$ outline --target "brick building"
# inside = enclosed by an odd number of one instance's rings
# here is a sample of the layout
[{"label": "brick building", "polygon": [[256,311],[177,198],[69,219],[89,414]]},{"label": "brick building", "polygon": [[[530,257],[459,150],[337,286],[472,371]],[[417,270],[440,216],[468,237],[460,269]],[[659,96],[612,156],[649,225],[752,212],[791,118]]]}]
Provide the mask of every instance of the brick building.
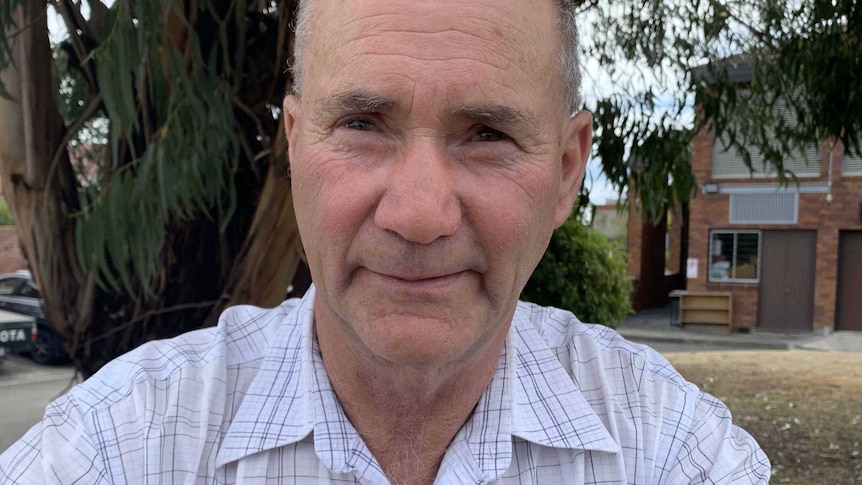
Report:
[{"label": "brick building", "polygon": [[17,233],[14,226],[0,226],[0,274],[6,274],[18,270],[27,268],[27,264],[22,253]]},{"label": "brick building", "polygon": [[[697,269],[697,274],[687,274],[687,291],[728,292],[732,295],[732,326],[739,328],[826,333],[836,330],[862,330],[862,158],[844,157],[842,145],[825,141],[818,147],[811,147],[807,156],[783,161],[795,173],[798,182],[782,187],[773,173],[763,169],[751,173],[735,150],[728,150],[706,129],[695,137],[692,148],[692,169],[697,181],[699,192],[689,205],[688,259]],[[753,167],[761,167],[762,163],[753,156]]]}]

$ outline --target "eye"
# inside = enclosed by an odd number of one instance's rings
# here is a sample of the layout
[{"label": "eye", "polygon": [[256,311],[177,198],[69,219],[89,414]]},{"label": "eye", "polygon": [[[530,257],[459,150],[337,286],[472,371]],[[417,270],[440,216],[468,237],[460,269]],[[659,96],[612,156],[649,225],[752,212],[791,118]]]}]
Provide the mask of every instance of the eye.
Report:
[{"label": "eye", "polygon": [[504,141],[510,139],[507,135],[497,130],[490,128],[486,126],[483,126],[478,129],[473,137],[474,141],[485,142],[491,142]]},{"label": "eye", "polygon": [[359,131],[372,131],[376,129],[375,125],[369,121],[365,119],[359,118],[356,118],[345,121],[344,125],[347,129]]}]

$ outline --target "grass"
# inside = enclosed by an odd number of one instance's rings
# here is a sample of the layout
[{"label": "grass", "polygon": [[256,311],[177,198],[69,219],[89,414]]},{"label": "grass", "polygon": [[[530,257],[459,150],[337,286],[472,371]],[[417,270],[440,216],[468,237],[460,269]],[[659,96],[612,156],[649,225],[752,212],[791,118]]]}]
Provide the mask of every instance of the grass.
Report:
[{"label": "grass", "polygon": [[686,378],[725,402],[732,411],[735,423],[745,429],[755,437],[769,457],[774,468],[771,483],[792,484],[862,484],[862,354],[797,351],[733,352],[670,353],[665,355]]}]

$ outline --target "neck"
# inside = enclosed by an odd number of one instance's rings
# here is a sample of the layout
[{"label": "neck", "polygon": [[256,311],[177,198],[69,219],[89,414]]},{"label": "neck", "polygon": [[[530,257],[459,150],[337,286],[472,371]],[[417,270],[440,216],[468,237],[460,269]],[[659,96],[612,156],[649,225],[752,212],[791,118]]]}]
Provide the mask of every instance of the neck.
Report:
[{"label": "neck", "polygon": [[346,414],[392,483],[397,484],[416,484],[433,483],[446,450],[454,437],[471,415],[479,400],[493,377],[508,330],[506,325],[484,348],[480,349],[469,358],[438,368],[409,368],[364,355],[352,345],[332,334],[335,329],[325,324],[315,326],[325,368],[334,390]]}]

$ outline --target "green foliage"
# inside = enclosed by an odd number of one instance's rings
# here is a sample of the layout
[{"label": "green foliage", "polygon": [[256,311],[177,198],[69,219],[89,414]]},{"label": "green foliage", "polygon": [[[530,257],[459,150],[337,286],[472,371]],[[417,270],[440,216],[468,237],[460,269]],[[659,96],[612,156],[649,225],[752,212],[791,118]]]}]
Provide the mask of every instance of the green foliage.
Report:
[{"label": "green foliage", "polygon": [[14,225],[14,220],[5,198],[0,197],[0,226],[5,226]]},{"label": "green foliage", "polygon": [[[783,159],[791,154],[802,155],[807,147],[818,146],[822,140],[842,142],[849,153],[862,155],[862,17],[862,6],[855,0],[816,1],[799,3],[769,2],[757,6],[753,13],[754,21],[749,23],[760,41],[751,44],[742,56],[736,57],[735,62],[747,64],[752,69],[751,81],[742,88],[726,77],[726,62],[717,62],[705,69],[707,78],[717,80],[709,86],[699,86],[699,97],[704,100],[705,115],[717,119],[716,133],[730,139],[736,147],[753,147],[762,154],[766,163],[775,166],[782,179],[793,177],[793,173],[785,174]],[[750,154],[740,149],[747,164],[751,166]],[[787,111],[790,116],[780,115],[780,111]]]},{"label": "green foliage", "polygon": [[609,239],[572,217],[553,234],[548,248],[522,293],[522,298],[538,304],[554,306],[571,311],[582,321],[598,323],[613,327],[619,324],[633,311],[630,300],[632,285],[627,276],[625,255],[613,246]]},{"label": "green foliage", "polygon": [[[279,131],[280,100],[289,85],[284,65],[289,53],[289,26],[295,2],[212,0],[182,1],[177,0],[88,2],[88,9],[70,0],[26,4],[62,18],[69,36],[54,47],[54,83],[59,110],[68,131],[64,146],[57,151],[58,162],[64,148],[68,150],[79,198],[75,214],[75,252],[83,270],[96,276],[101,288],[136,300],[156,297],[151,289],[164,279],[159,275],[174,228],[204,220],[215,225],[230,245],[235,245],[270,163],[278,163],[272,144]],[[0,26],[7,35],[0,36],[0,70],[10,64],[10,49],[20,0],[0,2]],[[241,201],[247,203],[243,219],[228,231]]]},{"label": "green foliage", "polygon": [[[82,212],[77,226],[76,245],[79,260],[85,269],[98,274],[101,282],[117,290],[121,284],[128,294],[135,296],[133,277],[147,283],[157,274],[168,225],[172,219],[187,220],[201,213],[210,218],[216,205],[224,201],[222,225],[228,223],[235,204],[229,173],[238,165],[239,141],[233,134],[233,64],[225,58],[227,38],[216,34],[205,50],[195,30],[191,29],[183,50],[171,41],[166,17],[172,15],[186,23],[186,16],[173,1],[149,2],[117,1],[109,11],[106,23],[105,39],[93,54],[104,112],[111,125],[109,145],[112,170],[105,186],[90,185],[82,189]],[[198,3],[202,13],[217,16],[212,2],[204,1]],[[234,16],[229,13],[222,22],[234,22]],[[148,297],[149,284],[142,287]]]},{"label": "green foliage", "polygon": [[[621,192],[636,193],[653,219],[692,196],[694,185],[689,166],[687,148],[692,135],[708,124],[718,137],[728,140],[751,168],[751,151],[757,150],[785,183],[794,176],[784,169],[784,158],[804,156],[803,150],[823,140],[841,140],[849,154],[862,154],[862,4],[856,0],[622,0],[611,2],[595,1],[583,2],[584,16],[582,41],[588,63],[599,67],[585,73],[602,89],[595,104],[586,106],[596,114],[596,155],[601,157],[604,174]],[[749,80],[729,76],[729,68],[750,67]],[[775,116],[786,107],[793,117]],[[702,109],[695,115],[695,100]]]}]

